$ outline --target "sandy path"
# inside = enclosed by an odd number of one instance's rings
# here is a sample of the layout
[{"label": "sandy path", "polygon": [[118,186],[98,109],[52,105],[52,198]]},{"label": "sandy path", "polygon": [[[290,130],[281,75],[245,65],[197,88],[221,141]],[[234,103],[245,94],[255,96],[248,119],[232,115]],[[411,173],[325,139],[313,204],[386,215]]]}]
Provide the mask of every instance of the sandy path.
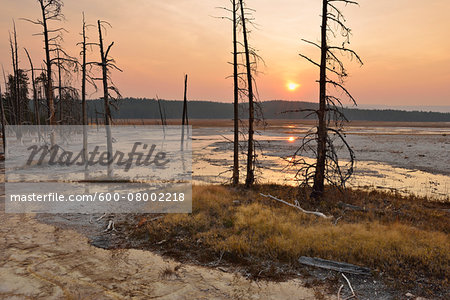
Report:
[{"label": "sandy path", "polygon": [[314,290],[302,287],[299,279],[279,284],[274,283],[260,284],[252,283],[237,275],[196,266],[182,265],[175,275],[164,278],[160,274],[167,266],[173,269],[179,264],[149,252],[137,250],[104,250],[89,245],[86,238],[72,230],[62,230],[52,226],[39,223],[30,215],[5,214],[2,207],[0,215],[0,293],[1,299],[206,299],[315,299]]}]

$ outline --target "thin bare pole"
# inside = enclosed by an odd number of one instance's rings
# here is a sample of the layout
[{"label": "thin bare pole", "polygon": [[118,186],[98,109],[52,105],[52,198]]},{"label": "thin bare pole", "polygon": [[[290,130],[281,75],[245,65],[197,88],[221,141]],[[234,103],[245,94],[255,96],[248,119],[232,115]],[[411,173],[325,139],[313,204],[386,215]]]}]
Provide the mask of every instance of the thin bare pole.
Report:
[{"label": "thin bare pole", "polygon": [[247,33],[245,13],[244,9],[243,0],[239,0],[240,2],[241,18],[243,35],[245,52],[248,93],[249,108],[248,141],[247,166],[247,171],[246,180],[245,184],[247,188],[254,184],[254,169],[253,165],[254,157],[254,142],[253,138],[254,134],[254,101],[253,84],[253,80],[251,70],[251,66],[249,49]]},{"label": "thin bare pole", "polygon": [[83,136],[83,155],[85,163],[85,169],[87,169],[88,165],[87,161],[88,159],[87,146],[88,142],[87,137],[87,127],[88,123],[87,116],[86,93],[86,29],[85,16],[83,11],[83,18],[82,39],[83,37],[82,46],[82,96],[81,94],[82,100],[82,114]]},{"label": "thin bare pole", "polygon": [[182,146],[183,148],[184,138],[184,132],[185,126],[187,122],[187,90],[188,76],[186,73],[184,83],[184,100],[183,104],[182,121],[182,135],[181,140]]},{"label": "thin bare pole", "polygon": [[3,153],[6,154],[6,140],[5,125],[6,123],[4,109],[2,93],[1,88],[1,84],[0,86],[0,104],[1,116],[2,134],[3,149]]},{"label": "thin bare pole", "polygon": [[232,0],[233,8],[233,67],[234,89],[234,144],[233,181],[233,185],[239,185],[239,103],[238,105],[239,97],[238,74],[238,64],[237,41],[237,11],[236,0]]},{"label": "thin bare pole", "polygon": [[110,44],[105,54],[103,43],[101,20],[98,20],[99,40],[100,52],[101,56],[101,60],[103,84],[104,115],[105,125],[107,139],[107,150],[108,172],[108,177],[112,176],[112,170],[111,166],[113,157],[112,156],[113,151],[112,146],[112,137],[110,125],[111,117],[111,113],[109,103],[108,73],[107,68],[108,64],[107,59],[107,55],[110,49],[114,43]]}]

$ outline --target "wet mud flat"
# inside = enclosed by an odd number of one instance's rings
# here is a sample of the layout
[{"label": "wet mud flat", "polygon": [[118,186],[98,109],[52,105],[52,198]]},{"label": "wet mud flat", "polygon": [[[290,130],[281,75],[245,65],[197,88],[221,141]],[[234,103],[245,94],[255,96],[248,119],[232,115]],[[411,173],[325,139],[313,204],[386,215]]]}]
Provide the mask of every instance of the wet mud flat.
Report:
[{"label": "wet mud flat", "polygon": [[[372,189],[396,192],[406,195],[410,194],[450,202],[450,172],[448,167],[450,163],[450,124],[444,123],[436,124],[418,123],[353,122],[346,130],[346,139],[355,152],[356,163],[354,175],[348,183],[348,187]],[[260,129],[255,137],[258,145],[256,149],[257,159],[257,179],[259,183],[272,183],[298,185],[295,175],[297,170],[290,164],[290,159],[302,143],[302,139],[313,123],[300,123],[292,121],[268,120],[274,123]],[[232,127],[216,127],[194,128],[193,137],[193,178],[195,183],[229,183],[231,178],[232,152]],[[342,151],[338,153],[342,163],[348,163],[348,153]],[[304,159],[312,161],[314,157],[304,152]],[[245,153],[241,154],[241,166],[245,166]]]},{"label": "wet mud flat", "polygon": [[[57,223],[55,219],[25,214],[3,214],[4,196],[0,201],[0,221],[2,225],[0,229],[0,299],[183,299],[304,299],[311,300],[316,299],[316,290],[304,287],[303,281],[296,280],[280,283],[269,282],[262,284],[247,280],[239,275],[193,265],[183,264],[148,251],[118,248],[107,250],[91,245],[101,234],[100,226],[84,226],[82,230],[86,235],[91,235],[95,240],[90,240],[78,232],[66,228],[71,227],[78,228],[73,220],[67,225],[67,219],[83,221],[83,217],[65,216],[63,222]],[[57,224],[43,224],[44,220],[53,221]],[[326,294],[323,299],[334,299]]]}]

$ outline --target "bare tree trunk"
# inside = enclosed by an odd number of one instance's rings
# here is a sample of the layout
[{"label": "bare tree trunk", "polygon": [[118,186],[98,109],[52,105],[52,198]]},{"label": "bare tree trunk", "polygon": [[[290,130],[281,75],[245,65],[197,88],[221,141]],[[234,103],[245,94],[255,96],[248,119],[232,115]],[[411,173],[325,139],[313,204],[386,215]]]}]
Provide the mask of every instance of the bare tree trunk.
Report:
[{"label": "bare tree trunk", "polygon": [[16,97],[17,109],[18,121],[18,125],[22,124],[22,109],[20,101],[20,87],[19,72],[18,53],[18,49],[17,36],[15,22],[13,22],[14,26],[14,43],[15,63],[15,67],[14,65],[15,73],[15,79]]},{"label": "bare tree trunk", "polygon": [[24,49],[25,51],[29,61],[31,70],[32,78],[31,77],[32,82],[33,96],[33,100],[35,116],[35,123],[36,125],[40,125],[39,110],[39,108],[37,96],[37,92],[35,80],[34,69],[32,61],[28,51],[25,47]]},{"label": "bare tree trunk", "polygon": [[112,167],[111,169],[112,161],[112,155],[113,151],[112,146],[112,140],[110,124],[111,118],[111,113],[109,103],[108,73],[107,70],[107,55],[110,49],[114,43],[110,45],[105,54],[104,48],[101,27],[101,23],[98,19],[99,41],[101,60],[102,71],[103,91],[105,126],[107,137],[107,149],[108,171],[108,177],[112,176]]},{"label": "bare tree trunk", "polygon": [[165,119],[163,113],[163,111],[161,105],[160,100],[158,97],[157,99],[159,111],[160,116],[161,124],[163,126],[163,130],[165,125],[166,125],[165,123]]},{"label": "bare tree trunk", "polygon": [[[17,82],[17,77],[18,79],[15,60],[15,54],[14,45],[11,36],[10,37],[10,42],[11,56],[13,69],[14,83],[13,81],[14,85],[12,88],[8,83],[9,83],[6,78],[4,74],[5,80],[5,88],[10,88],[10,92],[11,96],[9,97],[10,99],[11,104],[10,106],[12,111],[10,113],[11,117],[10,117],[14,125],[18,124],[18,103]],[[12,99],[12,97],[13,91],[14,89],[14,99]]]},{"label": "bare tree trunk", "polygon": [[[56,125],[55,114],[54,99],[53,92],[52,77],[52,73],[50,53],[50,47],[48,30],[47,23],[46,9],[45,5],[43,1],[39,1],[41,7],[42,15],[42,20],[44,40],[46,61],[45,61],[47,72],[47,76],[46,93],[48,105],[49,113],[49,125]],[[54,140],[52,140],[52,145],[54,144]]]},{"label": "bare tree trunk", "polygon": [[5,127],[6,123],[4,110],[3,99],[2,95],[1,86],[0,87],[0,103],[1,117],[2,133],[3,151],[4,155],[6,155],[6,138]]},{"label": "bare tree trunk", "polygon": [[182,121],[182,138],[181,136],[182,148],[183,146],[184,140],[184,136],[185,126],[187,122],[187,90],[188,76],[186,73],[185,77],[184,86],[184,100],[183,104]]},{"label": "bare tree trunk", "polygon": [[328,4],[328,0],[323,0],[321,35],[321,54],[320,73],[319,86],[320,90],[319,95],[319,101],[318,120],[317,153],[316,170],[314,178],[313,191],[311,197],[316,198],[321,197],[324,191],[325,170],[327,133],[326,114],[326,92],[327,76],[326,72],[327,64],[327,53],[328,49],[327,38],[327,24]]},{"label": "bare tree trunk", "polygon": [[88,158],[87,147],[87,127],[88,123],[87,116],[86,93],[86,26],[84,12],[83,14],[83,22],[82,39],[83,37],[82,46],[82,80],[81,84],[82,86],[81,90],[82,106],[82,114],[83,136],[83,155],[85,163],[86,170],[88,166],[87,162]]},{"label": "bare tree trunk", "polygon": [[248,42],[246,24],[246,20],[244,10],[243,0],[239,0],[242,20],[243,34],[245,53],[247,78],[249,106],[248,143],[247,164],[246,187],[250,187],[254,182],[254,169],[253,165],[254,155],[254,142],[253,138],[254,132],[253,125],[254,127],[254,104],[253,83],[252,78],[250,56]]},{"label": "bare tree trunk", "polygon": [[57,51],[58,67],[58,91],[59,99],[58,103],[59,117],[59,121],[61,124],[62,120],[62,87],[61,68],[61,63],[59,50]]},{"label": "bare tree trunk", "polygon": [[239,102],[238,104],[239,98],[238,73],[237,33],[237,11],[236,0],[232,0],[233,8],[233,68],[234,90],[234,146],[233,169],[233,178],[232,176],[233,185],[239,185]]}]

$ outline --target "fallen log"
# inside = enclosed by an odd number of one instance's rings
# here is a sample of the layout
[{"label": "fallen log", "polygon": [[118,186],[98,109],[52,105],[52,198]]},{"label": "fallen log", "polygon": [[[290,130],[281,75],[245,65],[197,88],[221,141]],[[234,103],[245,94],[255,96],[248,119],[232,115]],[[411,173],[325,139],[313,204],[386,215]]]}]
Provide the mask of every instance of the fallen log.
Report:
[{"label": "fallen log", "polygon": [[372,271],[368,268],[362,267],[355,265],[347,263],[340,262],[322,259],[318,258],[314,258],[302,256],[298,259],[299,263],[306,265],[320,268],[325,269],[337,271],[343,273],[347,273],[361,275],[370,275]]}]

